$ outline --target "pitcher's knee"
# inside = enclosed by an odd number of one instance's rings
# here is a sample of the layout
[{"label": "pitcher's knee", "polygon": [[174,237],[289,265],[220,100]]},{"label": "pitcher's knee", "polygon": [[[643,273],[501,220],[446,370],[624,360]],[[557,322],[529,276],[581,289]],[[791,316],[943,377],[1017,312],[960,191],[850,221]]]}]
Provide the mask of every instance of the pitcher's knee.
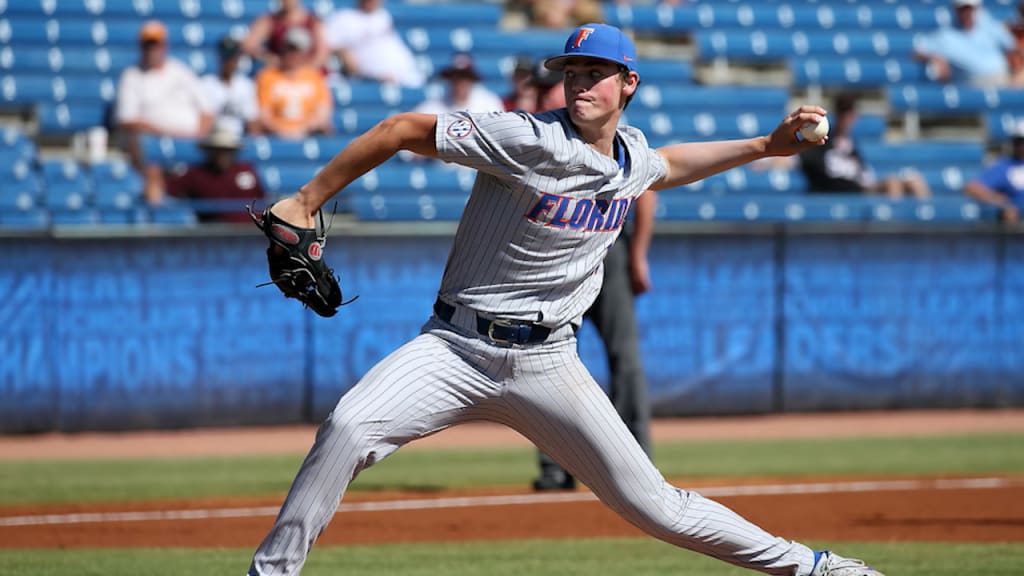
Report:
[{"label": "pitcher's knee", "polygon": [[650,535],[663,540],[675,540],[686,532],[683,521],[688,495],[686,491],[666,483],[661,486],[646,492],[635,492],[621,502],[622,509],[615,509],[620,515]]}]

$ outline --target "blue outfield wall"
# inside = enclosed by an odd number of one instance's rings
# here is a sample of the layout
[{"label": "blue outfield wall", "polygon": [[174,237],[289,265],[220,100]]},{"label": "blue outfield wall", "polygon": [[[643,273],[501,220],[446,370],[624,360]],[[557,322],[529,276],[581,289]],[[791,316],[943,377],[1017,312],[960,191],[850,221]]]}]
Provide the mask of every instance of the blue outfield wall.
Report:
[{"label": "blue outfield wall", "polygon": [[[345,293],[361,297],[333,319],[322,319],[281,297],[274,287],[255,288],[266,279],[264,242],[250,234],[199,236],[193,236],[85,238],[35,236],[0,238],[0,431],[92,430],[313,422],[324,417],[343,393],[380,359],[416,334],[430,312],[451,239],[448,235],[398,236],[340,235],[329,242],[328,259],[341,273]],[[686,415],[854,409],[1024,405],[1024,265],[1024,235],[925,232],[870,234],[762,233],[747,235],[732,232],[659,234],[651,251],[654,291],[638,299],[641,345],[656,415]],[[599,381],[606,383],[607,371],[597,333],[587,325],[580,335],[581,353]]]}]

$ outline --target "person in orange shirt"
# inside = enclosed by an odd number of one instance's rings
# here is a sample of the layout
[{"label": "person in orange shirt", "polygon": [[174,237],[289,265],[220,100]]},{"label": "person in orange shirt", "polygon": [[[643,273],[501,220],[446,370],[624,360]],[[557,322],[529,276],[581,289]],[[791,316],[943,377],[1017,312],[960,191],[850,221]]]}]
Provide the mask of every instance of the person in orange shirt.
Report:
[{"label": "person in orange shirt", "polygon": [[299,139],[312,134],[333,132],[333,100],[324,77],[320,71],[305,64],[305,55],[313,40],[305,28],[292,27],[285,35],[284,49],[279,66],[264,68],[257,76],[257,92],[260,111],[259,118],[264,130],[277,136]]}]

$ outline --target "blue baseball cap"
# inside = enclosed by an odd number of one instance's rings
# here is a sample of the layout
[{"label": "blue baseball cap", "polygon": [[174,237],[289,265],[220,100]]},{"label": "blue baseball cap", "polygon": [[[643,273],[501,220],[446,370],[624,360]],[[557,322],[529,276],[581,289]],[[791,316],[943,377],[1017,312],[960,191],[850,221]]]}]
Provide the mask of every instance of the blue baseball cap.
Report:
[{"label": "blue baseball cap", "polygon": [[636,49],[632,40],[616,27],[604,24],[591,23],[578,26],[569,36],[565,44],[563,53],[545,60],[544,66],[552,70],[562,70],[567,59],[573,57],[589,57],[602,59],[614,62],[623,66],[632,71],[636,71]]}]

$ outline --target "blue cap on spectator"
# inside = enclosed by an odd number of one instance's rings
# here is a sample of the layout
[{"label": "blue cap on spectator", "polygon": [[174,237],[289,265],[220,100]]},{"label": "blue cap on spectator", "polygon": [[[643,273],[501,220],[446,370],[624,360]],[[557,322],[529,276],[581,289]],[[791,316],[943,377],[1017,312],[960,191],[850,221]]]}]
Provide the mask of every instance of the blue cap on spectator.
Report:
[{"label": "blue cap on spectator", "polygon": [[603,24],[590,23],[579,26],[569,36],[565,44],[563,54],[549,58],[544,63],[547,68],[554,70],[560,70],[564,68],[566,59],[573,57],[592,57],[612,61],[634,71],[636,62],[636,49],[632,40],[616,27]]}]

